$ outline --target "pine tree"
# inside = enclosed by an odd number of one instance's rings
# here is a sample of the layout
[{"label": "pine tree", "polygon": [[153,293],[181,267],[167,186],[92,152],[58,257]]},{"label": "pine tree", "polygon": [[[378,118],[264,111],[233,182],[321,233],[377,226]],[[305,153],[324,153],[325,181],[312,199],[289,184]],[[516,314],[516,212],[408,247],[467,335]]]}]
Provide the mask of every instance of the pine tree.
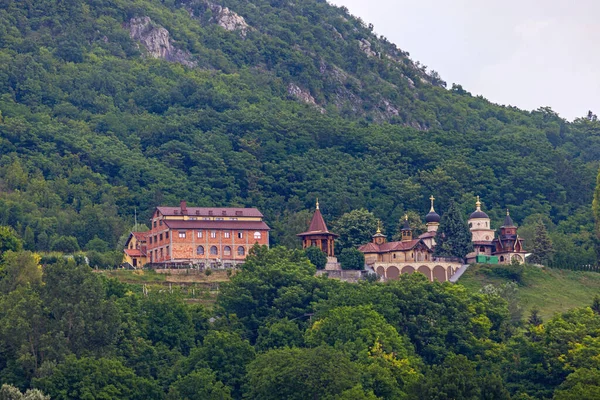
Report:
[{"label": "pine tree", "polygon": [[538,326],[542,324],[543,322],[542,318],[539,315],[539,309],[535,308],[530,309],[532,310],[528,319],[528,323],[534,326]]},{"label": "pine tree", "polygon": [[451,202],[448,209],[443,215],[440,222],[438,233],[436,238],[437,244],[435,248],[435,255],[442,256],[464,257],[473,250],[472,237],[467,224],[455,203]]},{"label": "pine tree", "polygon": [[600,315],[600,296],[596,295],[593,300],[591,308],[596,314]]},{"label": "pine tree", "polygon": [[549,236],[545,225],[541,219],[539,219],[536,225],[535,230],[532,246],[532,255],[528,259],[529,262],[534,263],[547,265],[551,261],[554,252],[552,242]]}]

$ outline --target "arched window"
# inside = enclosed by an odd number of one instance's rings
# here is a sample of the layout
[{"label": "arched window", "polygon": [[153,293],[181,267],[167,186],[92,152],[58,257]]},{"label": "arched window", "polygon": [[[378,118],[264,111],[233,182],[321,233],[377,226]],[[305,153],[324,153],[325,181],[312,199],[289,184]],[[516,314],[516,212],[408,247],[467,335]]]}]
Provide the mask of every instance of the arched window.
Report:
[{"label": "arched window", "polygon": [[245,254],[245,248],[243,246],[239,246],[237,250],[238,257],[239,256],[244,256]]},{"label": "arched window", "polygon": [[218,255],[218,250],[216,246],[212,246],[210,249],[210,254],[213,255]]},{"label": "arched window", "polygon": [[257,240],[261,239],[261,233],[257,231],[255,232],[254,233],[254,239]]},{"label": "arched window", "polygon": [[480,252],[484,253],[485,251],[485,247],[481,246],[483,247],[480,247]]},{"label": "arched window", "polygon": [[504,256],[500,256],[500,262],[504,262]]},{"label": "arched window", "polygon": [[225,246],[223,250],[223,255],[226,256],[230,256],[231,254],[231,247],[229,246]]},{"label": "arched window", "polygon": [[197,253],[197,255],[204,255],[205,253],[204,247],[202,246],[198,246],[196,251]]},{"label": "arched window", "polygon": [[472,228],[473,224],[471,223],[469,223],[469,228]]}]

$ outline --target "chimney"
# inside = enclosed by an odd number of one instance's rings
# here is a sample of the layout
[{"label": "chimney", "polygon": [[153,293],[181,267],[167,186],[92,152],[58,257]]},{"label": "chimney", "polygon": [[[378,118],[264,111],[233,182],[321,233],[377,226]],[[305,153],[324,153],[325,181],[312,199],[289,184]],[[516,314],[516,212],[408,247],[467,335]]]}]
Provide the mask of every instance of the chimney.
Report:
[{"label": "chimney", "polygon": [[187,206],[186,201],[182,200],[180,202],[181,214],[185,215],[186,213],[187,215]]}]

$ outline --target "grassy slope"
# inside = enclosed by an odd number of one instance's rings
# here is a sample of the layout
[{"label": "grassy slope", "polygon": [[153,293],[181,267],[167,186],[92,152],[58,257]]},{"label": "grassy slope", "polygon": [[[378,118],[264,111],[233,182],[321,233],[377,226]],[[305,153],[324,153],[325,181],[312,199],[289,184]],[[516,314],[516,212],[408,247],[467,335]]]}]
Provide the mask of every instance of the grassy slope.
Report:
[{"label": "grassy slope", "polygon": [[[592,272],[582,272],[556,269],[527,267],[523,276],[523,283],[520,287],[520,301],[527,316],[530,309],[536,306],[540,309],[543,318],[547,319],[557,312],[564,312],[571,308],[591,305],[594,295],[600,294],[600,274]],[[506,279],[486,275],[479,266],[474,266],[467,271],[458,282],[469,290],[478,291],[486,284],[503,284]]]}]

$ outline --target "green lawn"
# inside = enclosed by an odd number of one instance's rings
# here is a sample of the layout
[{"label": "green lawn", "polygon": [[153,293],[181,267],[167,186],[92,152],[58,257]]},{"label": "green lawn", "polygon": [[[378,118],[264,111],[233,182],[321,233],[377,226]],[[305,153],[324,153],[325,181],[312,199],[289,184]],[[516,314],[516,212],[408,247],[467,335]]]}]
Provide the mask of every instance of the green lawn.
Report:
[{"label": "green lawn", "polygon": [[[529,310],[535,306],[539,307],[542,318],[547,319],[557,312],[562,312],[572,308],[591,305],[593,297],[600,294],[600,273],[575,271],[546,268],[542,269],[535,267],[527,266],[523,275],[523,281],[519,289],[520,302],[525,312],[525,316],[529,315]],[[480,266],[471,266],[458,282],[471,291],[479,291],[485,284],[501,284],[507,281],[506,279],[488,276]]]},{"label": "green lawn", "polygon": [[125,283],[140,284],[144,284],[159,283],[166,282],[166,275],[157,273],[153,270],[133,270],[120,269],[116,270],[102,270],[97,272],[104,274],[106,277],[116,278],[120,281]]}]

